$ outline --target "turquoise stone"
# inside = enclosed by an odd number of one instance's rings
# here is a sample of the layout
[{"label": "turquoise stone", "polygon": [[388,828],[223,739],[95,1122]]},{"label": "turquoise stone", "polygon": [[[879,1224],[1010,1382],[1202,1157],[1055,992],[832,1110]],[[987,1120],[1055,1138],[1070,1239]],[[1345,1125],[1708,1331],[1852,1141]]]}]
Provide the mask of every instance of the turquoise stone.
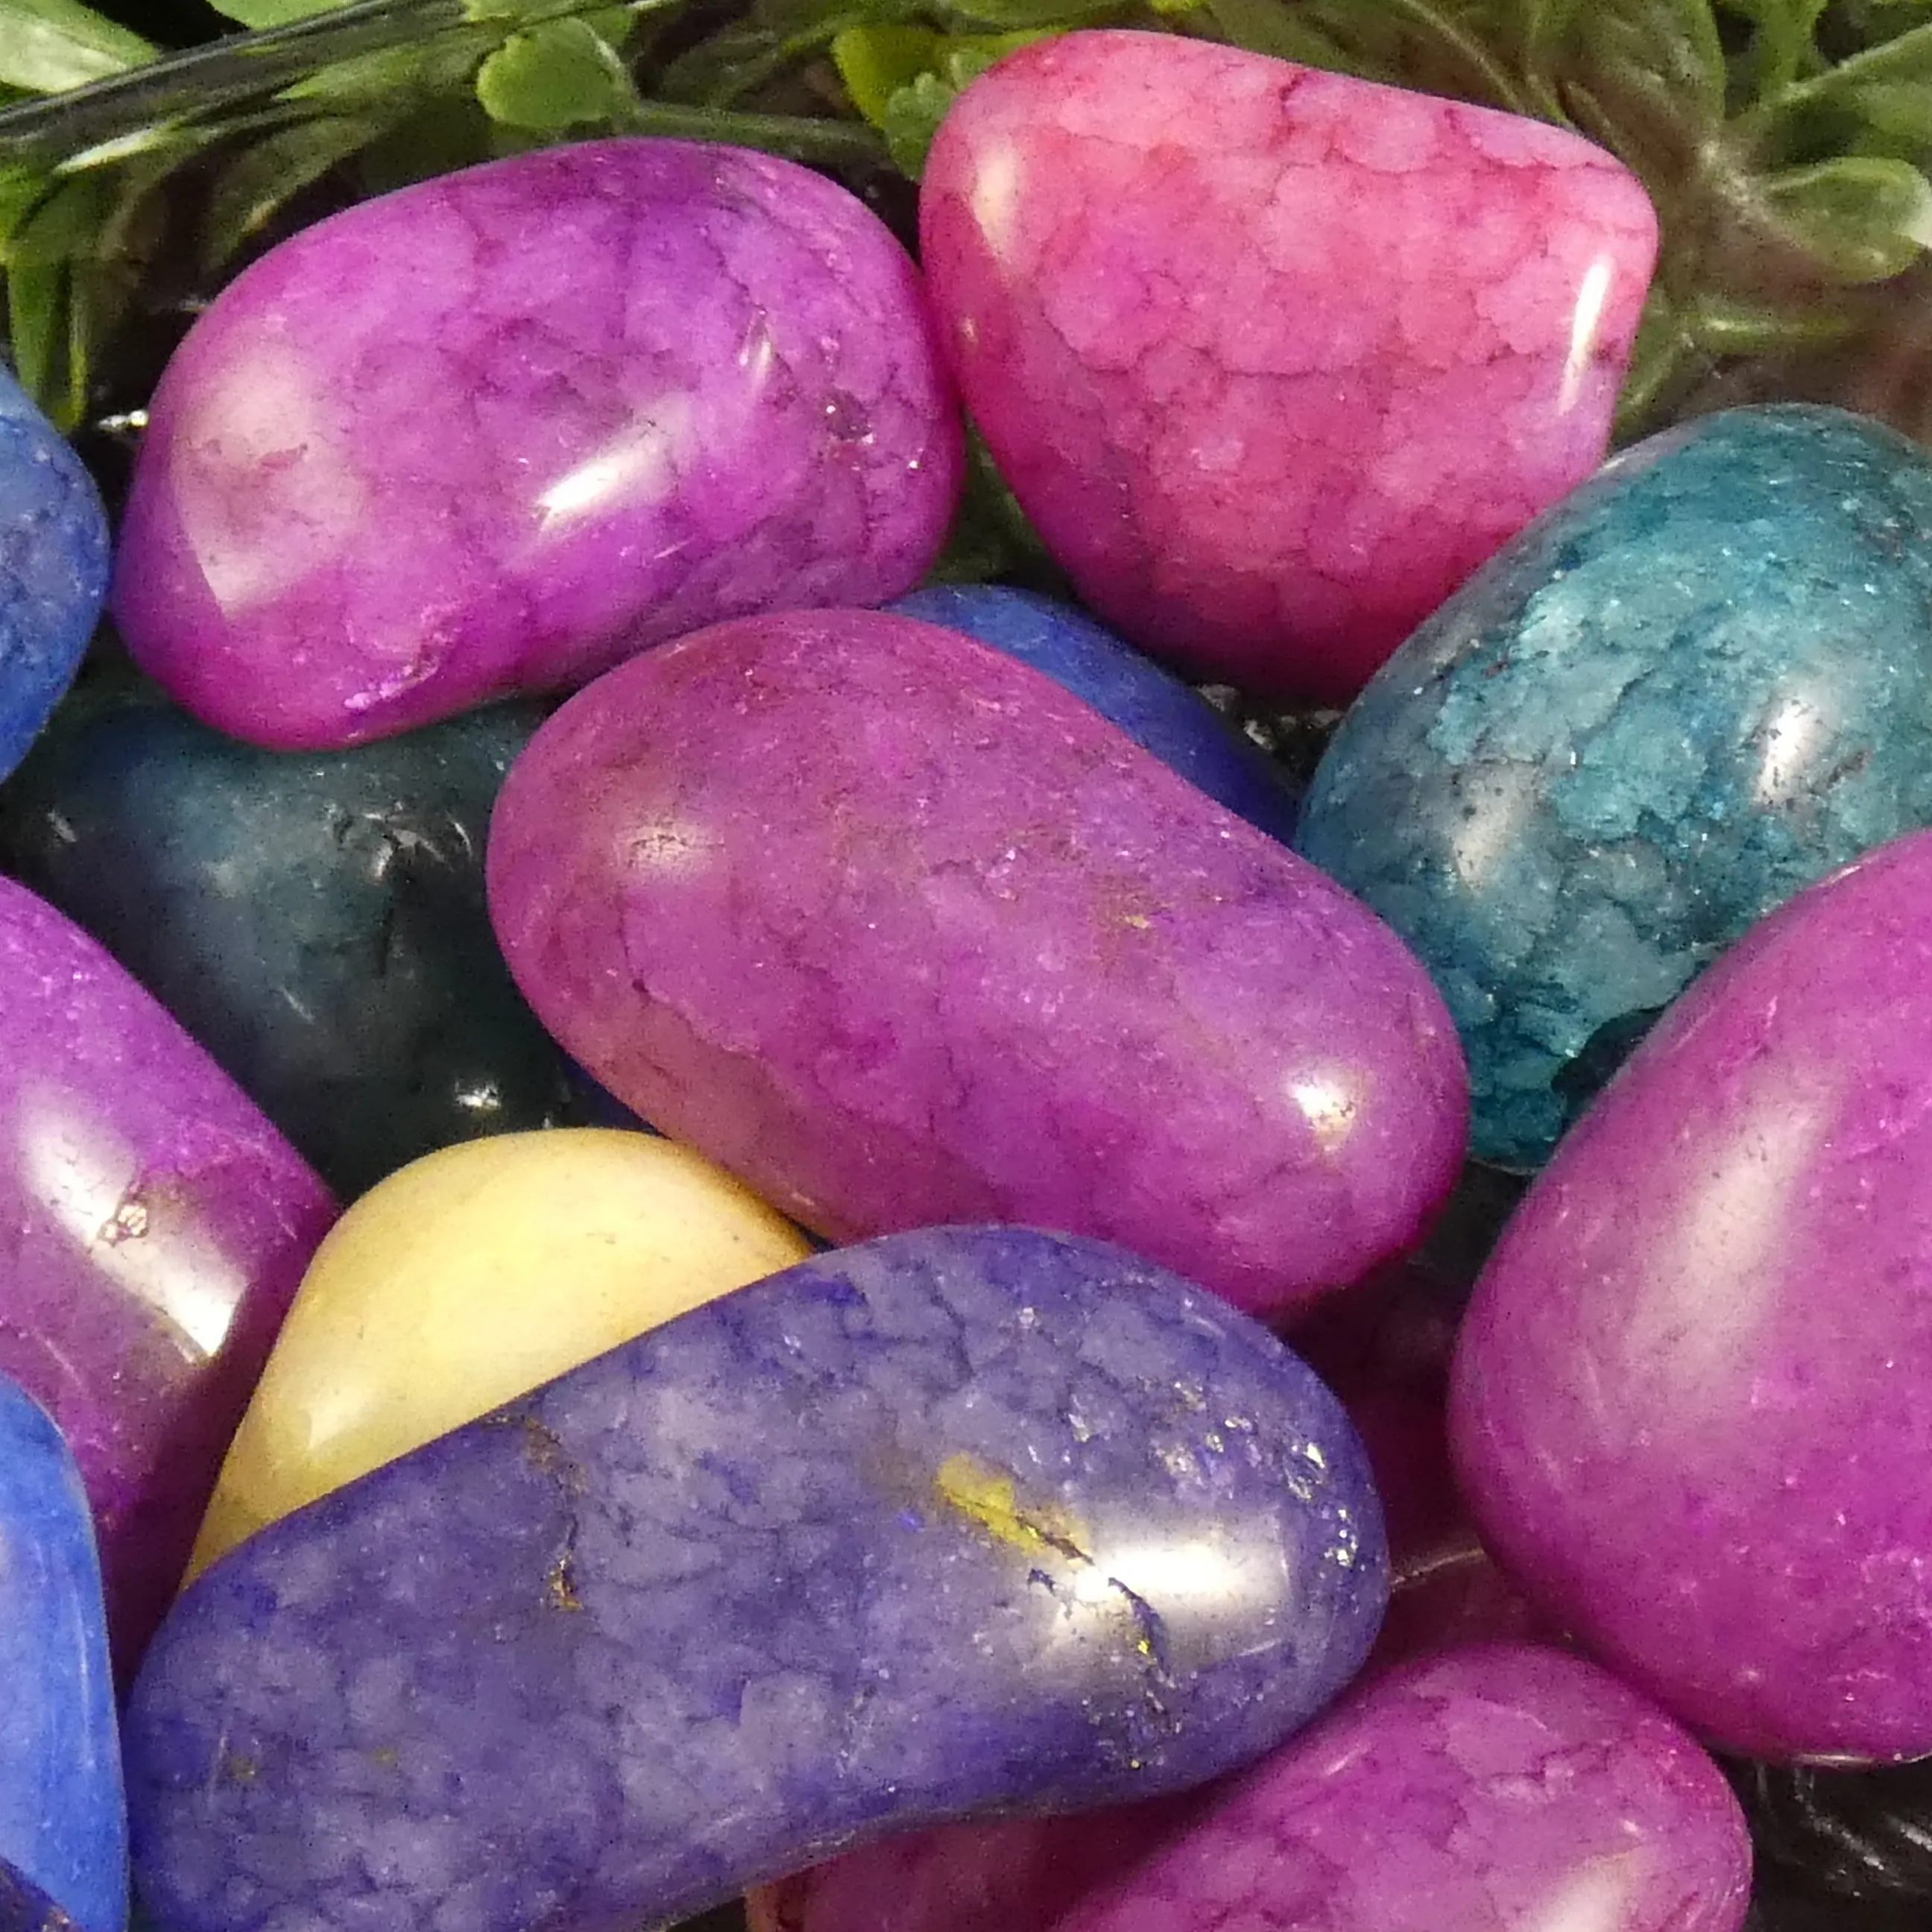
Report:
[{"label": "turquoise stone", "polygon": [[50,1922],[20,1881],[46,1895],[86,1932],[116,1932],[125,1923],[128,1898],[127,1834],[101,1578],[89,1508],[79,1472],[56,1425],[14,1382],[0,1376],[0,1932]]},{"label": "turquoise stone", "polygon": [[1409,639],[1348,712],[1320,766],[1304,809],[1299,849],[1383,915],[1426,963],[1454,1014],[1470,1064],[1474,1154],[1508,1168],[1532,1169],[1669,1001],[1764,912],[1873,846],[1932,819],[1932,460],[1889,429],[1837,410],[1784,404],[1735,410],[1666,432],[1628,452],[1528,530]]}]

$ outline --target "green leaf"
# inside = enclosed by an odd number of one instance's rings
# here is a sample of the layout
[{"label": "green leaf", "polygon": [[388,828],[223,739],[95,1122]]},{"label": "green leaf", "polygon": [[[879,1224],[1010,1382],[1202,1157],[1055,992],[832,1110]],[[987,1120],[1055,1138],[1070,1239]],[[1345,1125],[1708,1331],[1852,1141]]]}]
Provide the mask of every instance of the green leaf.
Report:
[{"label": "green leaf", "polygon": [[284,25],[332,10],[345,0],[211,0],[211,3],[224,15],[252,28],[265,28]]},{"label": "green leaf", "polygon": [[888,22],[867,24],[842,30],[832,40],[830,50],[836,67],[853,103],[872,124],[883,129],[891,96],[902,88],[910,86],[920,74],[935,71],[943,36],[928,28]]},{"label": "green leaf", "polygon": [[58,429],[64,432],[77,425],[83,410],[74,406],[68,358],[70,264],[61,261],[9,268],[6,286],[12,359],[21,385]]},{"label": "green leaf", "polygon": [[111,76],[155,58],[158,51],[150,42],[74,0],[5,0],[0,5],[0,83],[30,92],[58,92]]},{"label": "green leaf", "polygon": [[322,116],[298,123],[241,150],[215,174],[201,220],[200,242],[202,266],[210,272],[220,269],[261,232],[292,198],[364,148],[391,124],[382,118]]},{"label": "green leaf", "polygon": [[493,119],[514,127],[549,132],[577,126],[622,127],[634,122],[640,104],[634,83],[621,58],[605,40],[580,19],[551,21],[513,35],[483,62],[476,80],[476,96]]},{"label": "green leaf", "polygon": [[1767,178],[1760,185],[1778,220],[1800,238],[1814,260],[1835,279],[1850,284],[1886,279],[1913,264],[1932,240],[1932,182],[1907,162],[1880,158],[1847,156],[1807,168],[1789,170]]}]

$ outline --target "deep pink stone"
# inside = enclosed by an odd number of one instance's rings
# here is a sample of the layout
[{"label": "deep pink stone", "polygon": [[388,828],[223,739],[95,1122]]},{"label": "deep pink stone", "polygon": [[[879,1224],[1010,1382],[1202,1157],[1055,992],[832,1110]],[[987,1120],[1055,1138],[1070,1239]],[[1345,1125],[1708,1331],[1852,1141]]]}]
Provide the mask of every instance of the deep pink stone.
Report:
[{"label": "deep pink stone", "polygon": [[0,1366],[51,1412],[70,1443],[94,1510],[118,1666],[126,1673],[174,1592],[220,1465],[308,1260],[334,1215],[334,1204],[312,1171],[166,1012],[88,938],[22,887],[0,880]]},{"label": "deep pink stone", "polygon": [[1463,1648],[1408,1667],[1353,1694],[1317,1726],[1251,1772],[1188,1799],[1084,1820],[947,1830],[856,1853],[771,1890],[754,1910],[758,1932],[1510,1932],[1589,1928],[1592,1932],[1736,1932],[1747,1910],[1750,1857],[1742,1815],[1717,1767],[1664,1715],[1592,1665],[1552,1651],[1510,1644]]},{"label": "deep pink stone", "polygon": [[1198,41],[1151,34],[1089,31],[1036,44],[1010,56],[967,89],[938,132],[922,187],[922,258],[970,409],[1020,501],[1090,605],[1129,638],[1192,673],[1258,690],[1343,701],[1472,570],[1599,464],[1656,252],[1656,220],[1640,184],[1610,156],[1558,128]]},{"label": "deep pink stone", "polygon": [[135,658],[188,707],[220,728],[270,746],[337,746],[400,731],[507,693],[569,687],[641,649],[720,617],[775,607],[884,602],[912,587],[942,542],[960,485],[960,430],[914,266],[882,224],[853,196],[806,168],[733,148],[633,139],[552,148],[441,177],[354,207],[280,245],[224,291],[173,358],[154,396],[118,551],[114,614]]},{"label": "deep pink stone", "polygon": [[1682,997],[1556,1154],[1514,1216],[1481,1280],[1459,1343],[1452,1396],[1452,1436],[1466,1491],[1494,1550],[1521,1586],[1594,1651],[1706,1736],[1756,1756],[1886,1758],[1932,1753],[1932,833],[1904,838],[1794,898],[1760,923]]},{"label": "deep pink stone", "polygon": [[493,918],[513,974],[547,1026],[601,1082],[654,1124],[737,1171],[772,1203],[838,1242],[949,1221],[1018,1222],[1115,1240],[1254,1310],[1279,1309],[1350,1281],[1414,1239],[1455,1178],[1467,1107],[1460,1051],[1439,997],[1388,928],[1304,861],[1213,802],[1048,676],[956,632],[874,612],[777,614],[716,626],[623,666],[573,699],[542,727],[512,769],[491,824],[488,872]]}]

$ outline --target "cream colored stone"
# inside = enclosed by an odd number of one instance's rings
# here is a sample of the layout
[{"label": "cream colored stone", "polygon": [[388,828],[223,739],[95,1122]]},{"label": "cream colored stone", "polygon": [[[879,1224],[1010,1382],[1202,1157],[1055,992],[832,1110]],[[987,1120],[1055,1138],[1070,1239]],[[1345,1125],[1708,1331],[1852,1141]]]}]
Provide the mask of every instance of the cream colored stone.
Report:
[{"label": "cream colored stone", "polygon": [[416,1161],[382,1183],[347,1212],[316,1252],[228,1456],[196,1548],[190,1575],[268,1522],[614,1346],[724,1293],[794,1264],[809,1251],[800,1232],[726,1174],[687,1148],[640,1133],[586,1128],[501,1136],[453,1147]]}]

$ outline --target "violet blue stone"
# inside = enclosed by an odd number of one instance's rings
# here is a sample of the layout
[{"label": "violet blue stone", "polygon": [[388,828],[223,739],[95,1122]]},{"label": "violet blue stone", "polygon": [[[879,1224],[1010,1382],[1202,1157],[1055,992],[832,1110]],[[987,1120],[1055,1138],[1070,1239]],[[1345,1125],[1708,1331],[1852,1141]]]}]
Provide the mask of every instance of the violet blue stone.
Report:
[{"label": "violet blue stone", "polygon": [[1042,673],[952,631],[882,612],[782,613],[712,627],[619,668],[554,714],[512,767],[492,820],[487,871],[492,919],[512,973],[545,1025],[626,1105],[739,1174],[782,1212],[836,1241],[948,1221],[1009,1221],[1115,1240],[1254,1310],[1280,1310],[1346,1285],[1415,1241],[1456,1178],[1466,1120],[1464,1073],[1448,1015],[1420,966],[1372,914],[1284,846],[1223,809]]},{"label": "violet blue stone", "polygon": [[1552,1620],[1704,1736],[1757,1757],[1880,1760],[1932,1751],[1932,832],[1905,836],[1797,896],[1754,927],[1674,1004],[1534,1182],[1483,1274],[1460,1335],[1452,1380],[1451,1437],[1466,1495],[1492,1549],[1520,1586]]},{"label": "violet blue stone", "polygon": [[[0,1858],[50,1896],[87,1932],[119,1932],[128,1916],[128,1849],[115,1706],[99,1562],[86,1492],[70,1454],[52,1418],[14,1382],[0,1375]],[[8,1924],[4,1882],[0,1880],[0,1928]]]},{"label": "violet blue stone", "polygon": [[1747,1911],[1750,1846],[1738,1803],[1715,1765],[1664,1714],[1592,1664],[1547,1648],[1497,1644],[1450,1651],[1354,1690],[1318,1725],[1247,1772],[1190,1798],[1088,1819],[950,1828],[860,1850],[754,1900],[754,1932],[1737,1932]]},{"label": "violet blue stone", "polygon": [[309,1257],[335,1214],[332,1198],[294,1150],[171,1017],[91,939],[22,886],[0,879],[0,1220],[6,1266],[0,1270],[0,1372],[11,1377],[52,1414],[70,1445],[94,1514],[117,1667],[128,1672],[178,1583],[223,1456]]},{"label": "violet blue stone", "polygon": [[1133,740],[1228,809],[1285,842],[1294,836],[1297,797],[1281,768],[1197,692],[1073,607],[1026,590],[999,585],[930,586],[889,605],[893,613],[960,631],[1040,670],[1093,706]]},{"label": "violet blue stone", "polygon": [[1335,1696],[1366,1655],[1386,1595],[1381,1520],[1361,1449],[1334,1396],[1280,1342],[1222,1302],[1117,1248],[1022,1228],[913,1232],[814,1258],[679,1318],[269,1526],[191,1584],[155,1641],[130,1703],[124,1734],[136,1882],[168,1932],[247,1932],[298,1923],[312,1932],[522,1932],[544,1924],[605,1932],[664,1924],[852,1844],[964,1815],[1094,1806],[1188,1786],[1268,1751]]},{"label": "violet blue stone", "polygon": [[0,1856],[0,1932],[85,1932],[59,1905],[3,1856]]},{"label": "violet blue stone", "polygon": [[876,216],[824,176],[774,157],[730,147],[630,138],[563,146],[456,172],[356,206],[283,242],[224,290],[174,356],[153,398],[117,555],[113,611],[134,658],[206,722],[265,746],[325,748],[394,734],[504,695],[571,687],[638,651],[720,617],[773,608],[883,602],[914,586],[943,542],[961,486],[962,432],[912,262]]},{"label": "violet blue stone", "polygon": [[1187,672],[1252,692],[1342,703],[1474,567],[1600,464],[1656,254],[1657,220],[1640,184],[1616,158],[1566,129],[1172,34],[1097,30],[1048,37],[1009,55],[964,91],[939,129],[922,178],[921,250],[947,352],[998,467],[1085,604],[1124,637]]},{"label": "violet blue stone", "polygon": [[86,469],[7,370],[0,367],[0,778],[12,770],[68,688],[94,630],[107,589],[110,562],[109,528],[98,490]]}]

